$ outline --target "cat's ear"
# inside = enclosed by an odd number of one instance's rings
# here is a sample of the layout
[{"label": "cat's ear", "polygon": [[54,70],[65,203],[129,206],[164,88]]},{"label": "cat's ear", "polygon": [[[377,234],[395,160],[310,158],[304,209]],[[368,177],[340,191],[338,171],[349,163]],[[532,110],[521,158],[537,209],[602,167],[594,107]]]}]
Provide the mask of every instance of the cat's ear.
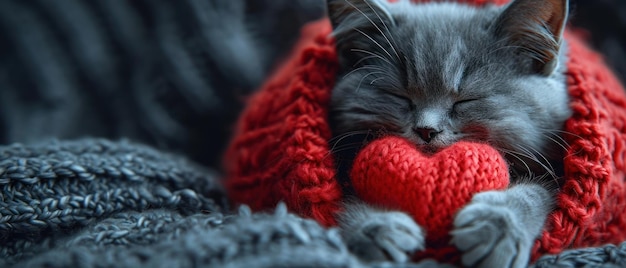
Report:
[{"label": "cat's ear", "polygon": [[551,75],[558,65],[559,53],[564,28],[566,23],[568,11],[568,0],[515,0],[508,6],[498,18],[495,24],[496,35],[505,40],[508,45],[516,46],[520,48],[519,52],[533,59],[533,71],[545,75]]},{"label": "cat's ear", "polygon": [[380,26],[384,25],[378,25],[388,23],[393,24],[393,20],[386,7],[386,2],[381,2],[381,0],[327,0],[327,11],[333,27],[337,31],[353,28],[366,28]]},{"label": "cat's ear", "polygon": [[359,61],[363,55],[354,51],[368,51],[387,50],[382,45],[390,44],[389,30],[395,23],[388,9],[388,4],[386,0],[327,0],[328,15],[333,27],[333,34],[340,60],[343,65],[349,66]]}]

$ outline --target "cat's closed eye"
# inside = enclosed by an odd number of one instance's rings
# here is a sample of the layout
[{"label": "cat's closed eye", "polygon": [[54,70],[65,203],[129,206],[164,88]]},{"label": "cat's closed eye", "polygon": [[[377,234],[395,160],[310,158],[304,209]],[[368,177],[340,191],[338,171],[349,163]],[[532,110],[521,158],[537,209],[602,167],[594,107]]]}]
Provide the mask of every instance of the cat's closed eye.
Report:
[{"label": "cat's closed eye", "polygon": [[457,113],[461,112],[465,109],[474,104],[480,99],[476,98],[468,98],[466,99],[462,99],[455,102],[454,103],[452,107],[452,112],[456,114]]}]

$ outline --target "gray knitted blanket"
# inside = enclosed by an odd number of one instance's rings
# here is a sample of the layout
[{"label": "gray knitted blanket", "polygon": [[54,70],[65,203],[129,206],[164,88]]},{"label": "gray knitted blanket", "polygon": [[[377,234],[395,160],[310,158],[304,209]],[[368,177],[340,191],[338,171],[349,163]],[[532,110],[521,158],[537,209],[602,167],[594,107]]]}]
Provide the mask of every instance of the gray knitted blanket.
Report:
[{"label": "gray knitted blanket", "polygon": [[[389,263],[363,263],[349,252],[336,229],[327,229],[310,220],[288,213],[283,205],[268,213],[252,213],[245,207],[240,208],[238,213],[229,213],[225,194],[216,173],[193,164],[183,158],[126,141],[115,142],[95,139],[86,139],[75,141],[53,141],[31,145],[16,144],[0,147],[0,263],[1,267],[292,267],[450,267],[433,261],[402,265]],[[536,263],[534,267],[626,267],[626,243],[619,246],[609,245],[602,247],[569,251],[556,256],[545,256]]]}]

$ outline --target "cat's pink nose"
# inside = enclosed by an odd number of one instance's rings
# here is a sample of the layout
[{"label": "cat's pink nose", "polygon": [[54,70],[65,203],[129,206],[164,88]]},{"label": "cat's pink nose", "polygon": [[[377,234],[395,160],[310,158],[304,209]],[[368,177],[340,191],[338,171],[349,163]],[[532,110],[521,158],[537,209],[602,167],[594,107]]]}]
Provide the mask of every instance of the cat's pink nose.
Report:
[{"label": "cat's pink nose", "polygon": [[432,128],[423,128],[417,127],[413,129],[416,134],[423,140],[427,143],[428,143],[433,139],[440,133],[443,132]]}]

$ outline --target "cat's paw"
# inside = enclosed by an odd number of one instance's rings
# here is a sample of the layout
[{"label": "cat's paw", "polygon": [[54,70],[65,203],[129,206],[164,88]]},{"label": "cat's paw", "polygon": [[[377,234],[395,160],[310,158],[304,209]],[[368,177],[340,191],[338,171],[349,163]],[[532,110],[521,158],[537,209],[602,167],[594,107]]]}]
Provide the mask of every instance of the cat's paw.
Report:
[{"label": "cat's paw", "polygon": [[471,203],[462,209],[457,215],[454,222],[454,229],[451,233],[452,237],[452,242],[462,253],[462,262],[463,266],[480,267],[527,267],[535,235],[529,233],[523,225],[519,215],[510,205],[504,192],[491,191],[478,194],[473,198]]},{"label": "cat's paw", "polygon": [[405,262],[409,260],[413,253],[424,248],[424,235],[421,228],[411,217],[404,213],[400,212],[381,212],[370,213],[369,217],[359,222],[354,222],[348,226],[342,227],[342,234],[351,252],[355,254],[365,261],[384,261]]}]

